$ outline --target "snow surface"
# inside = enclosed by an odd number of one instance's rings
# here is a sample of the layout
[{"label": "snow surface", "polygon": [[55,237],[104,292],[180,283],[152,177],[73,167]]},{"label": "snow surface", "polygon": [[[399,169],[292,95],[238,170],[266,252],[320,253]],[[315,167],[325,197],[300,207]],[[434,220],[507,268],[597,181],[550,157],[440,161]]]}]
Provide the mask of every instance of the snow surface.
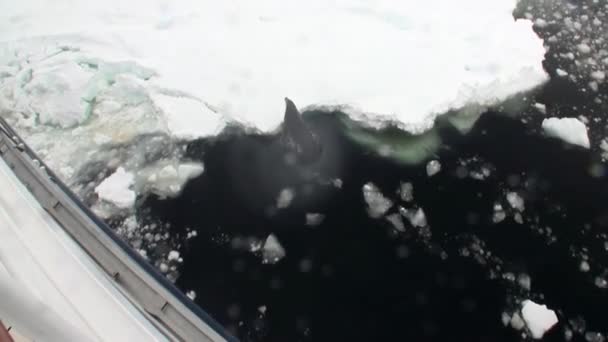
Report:
[{"label": "snow surface", "polygon": [[89,115],[98,93],[112,86],[118,76],[130,75],[145,96],[141,101],[154,103],[177,136],[213,135],[222,127],[224,118],[255,126],[262,131],[271,131],[281,123],[284,111],[282,98],[287,95],[297,100],[300,106],[342,106],[355,117],[373,126],[392,121],[406,129],[418,133],[431,127],[435,116],[470,104],[491,105],[514,94],[537,86],[548,78],[541,65],[545,51],[529,20],[514,20],[512,14],[517,0],[473,0],[387,1],[338,0],[328,1],[265,0],[257,2],[238,0],[226,2],[185,0],[170,2],[162,0],[106,1],[102,2],[23,0],[16,3],[6,3],[0,12],[0,62],[5,90],[6,109],[41,115],[40,122],[66,127],[83,123]]},{"label": "snow surface", "polygon": [[546,305],[540,305],[530,300],[525,300],[522,304],[522,310],[521,308],[522,317],[533,338],[537,339],[541,339],[546,332],[558,322],[558,319],[554,311],[547,308]]},{"label": "snow surface", "polygon": [[549,136],[558,138],[568,143],[581,146],[586,148],[590,148],[590,144],[585,124],[576,118],[549,118],[543,120],[542,127],[545,133]]},{"label": "snow surface", "polygon": [[124,209],[132,207],[136,198],[136,194],[131,188],[134,183],[134,177],[132,173],[127,172],[120,166],[115,172],[100,183],[95,189],[95,191],[101,199],[114,204],[118,207]]}]

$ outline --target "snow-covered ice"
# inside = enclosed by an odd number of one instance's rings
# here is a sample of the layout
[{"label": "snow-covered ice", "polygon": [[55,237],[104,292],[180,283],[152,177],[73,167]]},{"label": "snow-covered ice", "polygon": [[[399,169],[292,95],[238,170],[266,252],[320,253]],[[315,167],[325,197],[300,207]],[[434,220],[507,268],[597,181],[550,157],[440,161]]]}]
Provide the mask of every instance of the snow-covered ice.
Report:
[{"label": "snow-covered ice", "polygon": [[[283,119],[283,96],[290,95],[303,106],[340,106],[362,121],[374,125],[391,121],[410,131],[419,132],[432,126],[435,115],[470,104],[491,105],[518,92],[533,88],[548,79],[541,65],[545,53],[542,40],[532,31],[532,21],[512,19],[517,0],[466,0],[458,2],[447,0],[415,1],[376,1],[344,0],[326,1],[266,0],[254,3],[244,0],[225,2],[184,0],[175,2],[138,0],[130,1],[109,0],[102,3],[61,0],[51,2],[23,0],[2,9],[0,16],[1,65],[7,66],[3,83],[11,88],[4,95],[9,110],[15,110],[17,101],[64,124],[79,123],[94,104],[95,93],[112,85],[114,76],[128,72],[135,77],[155,104],[162,108],[162,114],[179,135],[216,133],[224,117],[268,131],[277,127]],[[199,117],[194,127],[184,127],[175,116]],[[40,90],[27,76],[46,72],[45,79],[39,79]],[[68,109],[69,120],[59,120],[59,109]]]},{"label": "snow-covered ice", "polygon": [[559,138],[568,143],[581,146],[586,148],[590,148],[590,144],[587,132],[587,128],[583,122],[576,118],[549,118],[543,120],[542,127],[545,133],[549,136]]},{"label": "snow-covered ice", "polygon": [[112,203],[118,207],[124,209],[132,207],[136,198],[136,194],[131,188],[134,183],[134,175],[126,171],[120,166],[114,173],[102,181],[95,189],[95,191],[102,200]]},{"label": "snow-covered ice", "polygon": [[530,300],[525,300],[522,304],[522,310],[521,308],[522,317],[533,338],[537,339],[541,339],[546,332],[558,322],[558,319],[554,311],[547,308],[546,305],[540,305]]}]

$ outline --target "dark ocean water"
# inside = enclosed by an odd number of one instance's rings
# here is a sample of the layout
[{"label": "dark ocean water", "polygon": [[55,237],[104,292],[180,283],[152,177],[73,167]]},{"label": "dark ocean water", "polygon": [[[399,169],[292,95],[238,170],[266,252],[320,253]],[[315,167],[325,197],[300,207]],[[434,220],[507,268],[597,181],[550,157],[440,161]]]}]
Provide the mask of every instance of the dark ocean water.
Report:
[{"label": "dark ocean water", "polygon": [[[592,149],[582,149],[542,135],[540,124],[544,116],[531,104],[538,102],[545,104],[549,115],[563,117],[608,112],[605,102],[596,100],[608,94],[605,84],[594,92],[585,89],[586,81],[556,76],[556,69],[573,70],[574,62],[559,57],[573,45],[565,39],[548,51],[545,66],[552,80],[528,99],[529,104],[515,116],[504,114],[500,107],[483,114],[469,133],[463,134],[448,124],[438,124],[441,147],[426,160],[437,159],[441,164],[440,172],[429,178],[425,163],[410,166],[384,157],[350,140],[340,113],[306,113],[304,119],[325,147],[319,162],[303,165],[289,163],[278,136],[249,135],[235,128],[212,140],[200,140],[187,144],[187,157],[204,162],[206,170],[201,176],[189,182],[180,197],[166,200],[151,195],[140,204],[138,216],[148,223],[170,223],[173,236],[184,236],[193,228],[199,235],[184,242],[177,286],[186,291],[195,290],[197,303],[244,341],[519,341],[526,338],[502,319],[518,311],[525,298],[547,305],[557,313],[560,322],[544,336],[546,341],[562,341],[573,331],[573,342],[596,337],[592,332],[608,333],[608,295],[604,281],[608,278],[608,189],[607,166],[600,156],[598,142],[605,134],[605,118],[598,114],[589,124]],[[361,188],[371,181],[394,204],[384,216],[399,213],[399,207],[425,210],[427,225],[416,228],[404,218],[404,231],[399,231],[386,218],[371,218]],[[242,247],[249,241],[264,240],[273,233],[285,249],[286,256],[274,264],[264,264],[259,254]],[[287,188],[296,196],[287,208],[277,208],[277,195]],[[413,201],[403,201],[397,191],[403,181],[413,184]],[[525,210],[513,208],[506,197],[514,192],[524,200]],[[306,213],[323,213],[324,220],[317,226],[306,225]],[[546,39],[562,29],[558,24],[536,29]],[[497,223],[495,205],[501,204],[505,218]],[[532,13],[545,13],[542,7],[533,7]],[[524,2],[522,14],[532,2]]]}]

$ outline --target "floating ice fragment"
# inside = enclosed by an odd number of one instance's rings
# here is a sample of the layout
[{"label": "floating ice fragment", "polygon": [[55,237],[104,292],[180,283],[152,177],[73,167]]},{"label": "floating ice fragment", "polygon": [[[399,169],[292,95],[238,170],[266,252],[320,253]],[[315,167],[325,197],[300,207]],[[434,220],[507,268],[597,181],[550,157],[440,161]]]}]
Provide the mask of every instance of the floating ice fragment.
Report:
[{"label": "floating ice fragment", "polygon": [[547,26],[548,25],[547,21],[541,18],[537,18],[534,22],[534,25],[540,28],[543,28]]},{"label": "floating ice fragment", "polygon": [[295,196],[295,192],[293,189],[289,188],[286,188],[282,189],[277,198],[276,203],[277,208],[281,209],[288,208]]},{"label": "floating ice fragment", "polygon": [[402,219],[400,214],[396,213],[386,216],[386,219],[392,224],[395,229],[401,232],[405,232],[405,226]]},{"label": "floating ice fragment", "polygon": [[180,258],[180,253],[178,251],[174,250],[173,250],[169,252],[167,258],[168,261],[178,261]]},{"label": "floating ice fragment", "polygon": [[534,106],[537,110],[543,114],[546,114],[546,105],[541,103],[535,103]]},{"label": "floating ice fragment", "polygon": [[428,162],[426,166],[426,171],[428,176],[431,177],[438,173],[441,169],[441,165],[439,161],[435,160],[432,160]]},{"label": "floating ice fragment", "polygon": [[522,212],[525,210],[525,206],[523,198],[517,193],[515,192],[508,192],[506,196],[507,200],[511,206],[513,208],[520,212]]},{"label": "floating ice fragment", "polygon": [[547,308],[546,305],[540,305],[530,300],[525,300],[522,304],[522,308],[521,310],[524,321],[533,338],[538,339],[543,338],[541,337],[559,321],[554,311]]},{"label": "floating ice fragment", "polygon": [[323,221],[325,216],[323,214],[319,213],[306,213],[306,225],[311,226],[316,226],[320,225]]},{"label": "floating ice fragment", "polygon": [[284,249],[277,238],[274,234],[270,234],[267,238],[262,248],[263,263],[268,264],[274,264],[282,259],[286,254]]},{"label": "floating ice fragment", "polygon": [[603,334],[598,332],[591,331],[587,331],[585,334],[585,340],[588,342],[604,342],[605,340],[605,338]]},{"label": "floating ice fragment", "polygon": [[587,54],[591,52],[591,49],[588,44],[582,43],[578,45],[577,44],[577,48],[580,53]]},{"label": "floating ice fragment", "polygon": [[404,217],[408,219],[413,227],[423,227],[427,226],[427,223],[426,216],[422,208],[414,209],[409,209],[409,210],[402,208],[400,208],[400,212]]},{"label": "floating ice fragment", "polygon": [[513,329],[517,330],[521,330],[525,327],[525,323],[519,313],[514,313],[512,317],[511,316],[510,324]]},{"label": "floating ice fragment", "polygon": [[383,196],[380,190],[373,183],[369,182],[364,185],[362,189],[363,193],[364,199],[368,206],[368,213],[370,217],[374,218],[378,218],[385,214],[392,206],[393,204],[391,200]]},{"label": "floating ice fragment", "polygon": [[100,183],[95,189],[95,191],[102,200],[112,203],[118,207],[124,209],[132,207],[136,199],[136,195],[134,191],[130,189],[134,183],[134,177],[131,173],[127,172],[120,166],[115,172]]},{"label": "floating ice fragment", "polygon": [[602,81],[606,78],[606,73],[603,71],[595,71],[591,73],[591,77],[597,81],[601,82]]},{"label": "floating ice fragment", "polygon": [[400,186],[399,193],[402,200],[406,202],[411,202],[413,199],[413,184],[409,182],[405,182],[405,183],[402,182]]},{"label": "floating ice fragment", "polygon": [[542,121],[542,128],[548,136],[559,138],[568,143],[578,145],[589,149],[590,144],[585,124],[576,118],[549,118]]}]

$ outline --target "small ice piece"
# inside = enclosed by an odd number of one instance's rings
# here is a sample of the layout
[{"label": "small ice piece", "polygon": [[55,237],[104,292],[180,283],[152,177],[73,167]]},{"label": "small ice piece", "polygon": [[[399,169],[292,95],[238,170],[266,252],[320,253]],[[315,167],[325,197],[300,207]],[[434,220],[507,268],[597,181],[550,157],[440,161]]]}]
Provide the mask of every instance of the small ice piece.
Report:
[{"label": "small ice piece", "polygon": [[118,207],[124,209],[132,207],[135,202],[136,196],[135,192],[131,189],[134,183],[134,177],[131,173],[127,172],[120,166],[114,173],[102,181],[95,189],[95,193],[103,200],[112,203]]},{"label": "small ice piece", "polygon": [[422,208],[418,208],[417,210],[411,209],[408,210],[401,207],[400,212],[404,217],[408,219],[413,227],[423,227],[427,226],[427,223],[426,216]]},{"label": "small ice piece", "polygon": [[285,250],[277,238],[274,234],[270,234],[267,238],[262,248],[263,262],[265,264],[274,264],[282,259],[286,254]]},{"label": "small ice piece", "polygon": [[368,206],[368,213],[370,217],[374,218],[378,218],[382,216],[391,208],[393,204],[391,200],[383,196],[383,195],[376,185],[370,182],[368,182],[363,186],[362,190],[364,199]]},{"label": "small ice piece", "polygon": [[263,315],[266,313],[267,309],[266,305],[262,305],[258,307],[258,312]]},{"label": "small ice piece", "polygon": [[577,48],[579,52],[583,54],[587,54],[591,52],[591,50],[590,46],[584,43],[580,43],[582,44],[577,45]]},{"label": "small ice piece", "polygon": [[514,313],[510,321],[511,327],[516,330],[521,330],[525,327],[525,323],[521,316],[520,317],[519,313]]},{"label": "small ice piece", "polygon": [[558,68],[557,70],[556,68],[556,74],[561,77],[563,77],[568,76],[568,72],[567,72],[563,70]]},{"label": "small ice piece", "polygon": [[177,251],[175,250],[173,250],[169,252],[167,258],[168,261],[178,261],[180,257],[180,253]]},{"label": "small ice piece", "polygon": [[599,288],[604,289],[608,288],[608,282],[605,278],[598,276],[595,279],[595,285]]},{"label": "small ice piece", "polygon": [[386,219],[392,224],[395,229],[401,232],[405,232],[405,226],[402,219],[400,214],[396,213],[386,216]]},{"label": "small ice piece", "polygon": [[162,262],[159,266],[159,270],[163,273],[167,273],[169,270],[169,268],[167,264],[163,263]]},{"label": "small ice piece", "polygon": [[501,320],[504,326],[508,326],[511,320],[511,316],[508,313],[504,312],[503,312],[501,316]]},{"label": "small ice piece", "polygon": [[545,133],[549,136],[559,138],[568,143],[578,145],[587,148],[591,147],[587,133],[587,129],[583,122],[576,118],[549,118],[543,120],[542,127]]},{"label": "small ice piece", "polygon": [[605,340],[605,338],[603,334],[599,332],[589,331],[588,330],[585,334],[585,340],[589,342],[604,342]]},{"label": "small ice piece", "polygon": [[525,209],[525,204],[523,199],[520,195],[515,192],[508,192],[506,196],[507,200],[511,206],[513,208],[522,213]]},{"label": "small ice piece", "polygon": [[547,21],[541,18],[537,18],[534,22],[534,25],[540,28],[543,28],[547,26],[548,25]]},{"label": "small ice piece", "polygon": [[502,221],[506,218],[506,214],[502,206],[502,205],[497,203],[497,204],[494,205],[494,212],[493,217],[492,219],[494,223],[498,223]]},{"label": "small ice piece", "polygon": [[204,171],[204,165],[201,163],[186,162],[188,163],[182,163],[178,165],[168,164],[161,168],[158,172],[150,174],[147,178],[155,192],[164,196],[174,196],[180,193],[184,184],[189,180],[200,176]]},{"label": "small ice piece", "polygon": [[521,310],[524,321],[533,338],[537,339],[541,339],[546,332],[558,322],[558,319],[554,311],[547,308],[546,305],[539,305],[530,300],[525,300],[522,304],[522,308]]},{"label": "small ice piece", "polygon": [[519,285],[524,289],[529,291],[531,288],[531,279],[529,275],[524,273],[523,273],[519,275],[517,279]]},{"label": "small ice piece", "polygon": [[195,178],[201,175],[204,171],[204,167],[202,164],[196,163],[183,163],[178,166],[177,170],[178,176],[179,174],[180,181],[183,181]]},{"label": "small ice piece", "polygon": [[295,196],[295,192],[293,189],[289,188],[286,188],[282,189],[277,198],[276,204],[277,208],[282,209],[287,208],[291,203]]},{"label": "small ice piece", "polygon": [[323,214],[319,213],[306,213],[306,225],[311,226],[316,226],[320,225],[323,221],[325,216]]},{"label": "small ice piece", "polygon": [[590,266],[588,262],[586,260],[582,260],[579,266],[580,271],[583,272],[588,272],[590,270]]},{"label": "small ice piece", "polygon": [[437,160],[432,160],[428,162],[426,166],[426,171],[428,176],[431,177],[438,173],[441,169],[441,165],[439,161]]},{"label": "small ice piece", "polygon": [[606,75],[604,71],[595,71],[591,73],[591,77],[597,81],[601,82],[602,81],[606,78]]},{"label": "small ice piece", "polygon": [[537,110],[543,114],[546,114],[546,105],[541,103],[535,103],[534,106]]},{"label": "small ice piece", "polygon": [[410,202],[414,199],[413,196],[413,184],[409,182],[405,182],[405,183],[402,182],[400,186],[399,193],[402,200],[406,202]]},{"label": "small ice piece", "polygon": [[193,290],[191,290],[186,293],[186,295],[187,297],[194,301],[196,298],[196,292]]}]

